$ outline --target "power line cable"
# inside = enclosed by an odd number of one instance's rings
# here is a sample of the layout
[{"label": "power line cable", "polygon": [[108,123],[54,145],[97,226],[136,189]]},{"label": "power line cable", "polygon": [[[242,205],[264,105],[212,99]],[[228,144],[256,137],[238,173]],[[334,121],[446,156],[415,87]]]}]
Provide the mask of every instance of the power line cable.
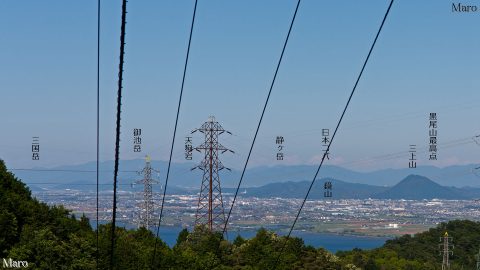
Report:
[{"label": "power line cable", "polygon": [[387,17],[393,4],[394,0],[391,0],[387,10],[384,16],[381,24],[373,42],[359,74],[354,85],[344,109],[340,117],[330,141],[325,152],[324,153],[320,163],[308,189],[304,199],[300,207],[292,225],[287,235],[284,243],[275,262],[274,267],[271,269],[276,269],[277,265],[290,236],[299,217],[306,201],[311,190],[327,155],[341,123],[359,82],[375,45],[383,27]]},{"label": "power line cable", "polygon": [[[400,151],[391,153],[379,155],[351,161],[335,164],[336,166],[349,165],[359,164],[372,162],[379,161],[390,160],[400,158],[404,158],[408,151]],[[468,144],[474,144],[475,142],[471,136],[460,139],[456,139],[438,145],[443,147],[441,148],[449,148],[461,146]],[[59,182],[55,182],[23,182],[24,184],[31,185],[59,185],[61,184],[74,186],[93,185],[97,185],[93,183],[71,183]],[[285,177],[295,177],[304,174],[301,172],[294,172],[292,173],[282,173],[277,176]],[[448,174],[448,176],[452,176],[467,175],[473,172],[472,171],[471,168],[461,173],[457,172],[452,174]],[[442,179],[446,174],[439,174],[434,177]],[[417,152],[419,153],[428,153],[428,147],[423,150]],[[183,171],[181,175],[185,175],[191,171],[190,169]],[[117,185],[131,185],[131,183],[117,183]],[[111,183],[98,184],[101,185],[111,185]],[[272,175],[271,177],[273,178],[278,175]],[[130,172],[136,172],[134,171],[127,171]],[[253,175],[258,175],[254,173]]]},{"label": "power line cable", "polygon": [[[399,152],[394,152],[383,154],[378,155],[335,164],[335,166],[356,165],[360,164],[373,162],[378,161],[391,160],[395,159],[402,158],[407,154],[409,154],[409,151],[397,151]],[[452,140],[439,144],[442,148],[451,148],[464,145],[477,143],[478,146],[480,144],[474,140],[478,138],[479,139],[480,135],[473,135],[475,136],[470,136]],[[44,169],[22,168],[13,168],[7,170],[12,171],[22,171],[45,172],[58,172],[91,173],[97,172],[93,170],[74,170],[52,169]],[[71,184],[69,183],[57,182],[39,183],[27,182],[23,182],[28,185],[43,184]],[[302,174],[297,172],[295,173],[282,173],[281,176],[286,176],[293,177]],[[137,173],[138,171],[123,170],[119,170],[119,172],[126,173]],[[424,150],[420,150],[416,153],[428,153],[428,147],[425,147]],[[182,176],[190,172],[190,168],[186,170],[182,171]],[[99,172],[110,172],[110,170],[102,170]],[[130,185],[128,184],[117,184],[120,185]],[[84,184],[87,185],[95,185],[93,184]],[[108,184],[99,184],[102,185],[110,185]],[[74,185],[80,185],[79,183]]]},{"label": "power line cable", "polygon": [[[66,172],[85,173],[96,173],[97,171],[95,170],[78,170],[58,169],[43,169],[25,168],[15,168],[11,169],[8,170],[12,171],[24,171],[43,172]],[[135,173],[138,171],[122,170],[118,170],[118,172],[127,173],[125,172],[131,173]],[[104,170],[102,171],[98,171],[100,172],[113,172],[110,170]]]},{"label": "power line cable", "polygon": [[98,0],[97,5],[97,105],[96,142],[96,266],[97,270],[99,269],[99,231],[98,227],[99,213],[99,154],[100,148],[99,150],[100,124],[100,64],[100,26],[101,20],[100,22],[101,16],[101,0]]},{"label": "power line cable", "polygon": [[[336,166],[348,165],[352,165],[380,161],[402,158],[410,152],[406,151],[398,151],[400,152],[395,152],[368,157],[336,164]],[[480,137],[480,135],[475,135],[452,140],[438,145],[444,148],[449,148],[461,146],[475,143],[474,138]],[[57,185],[64,184],[62,185],[80,186],[87,185],[97,185],[92,183],[80,183],[60,182],[56,181],[52,182],[27,182],[23,181],[24,184],[31,185]],[[9,171],[22,170],[38,172],[59,172],[94,172],[96,171],[72,170],[66,170],[32,169],[9,169]],[[280,175],[285,178],[286,177],[295,177],[304,174],[300,172],[295,172],[293,173],[281,173]],[[428,153],[428,146],[422,150],[418,151],[418,153]],[[190,172],[191,169],[183,170],[181,175],[184,175]],[[466,175],[472,172],[470,168],[469,170],[465,171],[462,175]],[[117,183],[117,185],[131,185],[131,183]],[[443,174],[435,176],[438,178],[442,178],[445,175]],[[101,183],[98,185],[111,185],[111,183]],[[120,172],[128,172],[137,173],[137,171],[119,171]],[[275,175],[270,176],[275,178]],[[100,172],[106,172],[105,170]],[[253,175],[258,175],[254,173]]]},{"label": "power line cable", "polygon": [[[88,186],[97,185],[96,183],[71,183],[53,182],[23,182],[24,184],[31,185],[57,185],[76,186]],[[124,185],[130,185],[131,187],[131,183],[117,183],[117,186]],[[98,185],[101,186],[111,185],[111,183],[107,183],[103,184],[99,183]]]},{"label": "power line cable", "polygon": [[297,13],[301,0],[298,0],[290,25],[283,47],[280,57],[277,64],[276,68],[269,90],[263,109],[261,116],[259,120],[253,140],[251,144],[249,152],[245,163],[242,172],[235,194],[229,211],[225,222],[223,230],[222,235],[224,235],[226,231],[228,223],[230,217],[242,182],[253,148],[260,128],[272,91],[284,54],[290,35]]},{"label": "power line cable", "polygon": [[170,170],[176,134],[178,123],[179,116],[185,81],[188,64],[190,50],[192,37],[194,26],[198,0],[195,0],[195,3],[192,18],[188,43],[185,61],[181,86],[179,99],[178,103],[175,123],[170,152],[165,182],[163,193],[161,206],[158,224],[157,228],[155,241],[152,259],[152,266],[154,265],[156,254],[159,234],[163,213],[164,206],[165,202],[165,197],[167,189]]},{"label": "power line cable", "polygon": [[118,79],[117,107],[116,118],[116,132],[115,155],[114,173],[113,194],[112,224],[111,235],[111,244],[110,265],[110,269],[113,270],[115,265],[115,236],[116,216],[117,206],[116,208],[117,198],[117,183],[119,160],[120,134],[121,112],[122,87],[123,79],[124,53],[125,55],[125,37],[126,13],[126,8],[127,0],[122,0],[122,19],[121,23],[120,46],[120,57]]}]

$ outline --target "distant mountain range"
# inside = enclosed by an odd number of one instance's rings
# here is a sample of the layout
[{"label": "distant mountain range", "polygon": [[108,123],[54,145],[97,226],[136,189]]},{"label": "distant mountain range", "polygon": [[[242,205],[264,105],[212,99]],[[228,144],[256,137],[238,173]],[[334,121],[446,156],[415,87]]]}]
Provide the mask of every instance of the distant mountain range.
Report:
[{"label": "distant mountain range", "polygon": [[[453,166],[442,168],[430,166],[418,167],[414,169],[388,169],[370,172],[358,172],[335,166],[324,166],[320,172],[318,182],[311,195],[323,197],[323,179],[331,179],[334,189],[334,194],[341,198],[387,197],[396,198],[419,192],[417,197],[428,196],[420,192],[427,190],[446,198],[450,197],[459,198],[472,198],[477,197],[477,189],[468,187],[480,187],[480,179],[472,172],[478,165],[471,165]],[[318,166],[300,165],[298,166],[264,166],[247,169],[242,186],[247,189],[247,194],[268,194],[268,189],[273,190],[279,185],[279,192],[283,192],[284,197],[293,196],[297,189],[299,194],[304,194]],[[14,174],[28,184],[33,191],[48,189],[62,189],[95,190],[96,179],[95,174],[96,162],[90,162],[84,164],[51,168],[34,168],[40,171],[13,170]],[[200,184],[201,170],[190,171],[196,165],[192,163],[173,163],[170,171],[169,184],[169,193],[195,192]],[[120,161],[119,190],[130,190],[139,188],[138,184],[132,187],[132,183],[142,177],[135,172],[141,170],[144,165],[144,159],[124,160]],[[113,161],[100,162],[100,190],[111,190],[113,175]],[[224,192],[229,192],[238,182],[241,172],[237,170],[221,171],[221,179]],[[153,176],[161,183],[155,187],[158,191],[165,180],[167,161],[152,161],[152,167],[158,170]],[[413,173],[425,177],[412,184],[411,177],[406,177]]]},{"label": "distant mountain range", "polygon": [[[459,188],[442,186],[425,177],[417,175],[409,175],[394,186],[390,187],[385,187],[354,183],[350,183],[338,180],[325,178],[316,181],[309,195],[309,199],[324,199],[324,183],[328,181],[332,183],[332,191],[333,195],[331,199],[404,199],[411,200],[434,199],[449,199],[451,200],[480,199],[480,188]],[[307,180],[300,182],[292,182],[274,183],[259,187],[247,188],[242,189],[242,196],[266,198],[269,197],[294,198],[304,198],[310,184]],[[227,189],[226,192],[234,192],[234,189]]]},{"label": "distant mountain range", "polygon": [[[332,183],[333,199],[358,199],[369,198],[376,194],[386,191],[389,188],[364,184],[350,183],[334,179],[322,178],[324,179],[317,180],[310,193],[309,198],[314,199],[324,199],[324,183],[328,181]],[[303,198],[311,182],[307,181],[295,182],[288,182],[272,183],[259,187],[245,188],[241,189],[242,193],[241,196],[262,197],[300,198]],[[236,189],[224,189],[224,192],[234,192]]]},{"label": "distant mountain range", "polygon": [[417,175],[410,175],[394,186],[382,192],[373,195],[374,198],[389,199],[432,199],[436,198],[441,199],[466,199],[470,197],[459,189],[458,188],[442,186],[425,177]]}]

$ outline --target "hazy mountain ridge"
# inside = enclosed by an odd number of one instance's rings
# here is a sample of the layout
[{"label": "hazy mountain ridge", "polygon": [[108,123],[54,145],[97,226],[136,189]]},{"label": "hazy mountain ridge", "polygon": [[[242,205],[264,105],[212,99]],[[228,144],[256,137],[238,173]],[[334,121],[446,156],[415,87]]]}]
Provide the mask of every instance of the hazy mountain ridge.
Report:
[{"label": "hazy mountain ridge", "polygon": [[[334,179],[324,178],[316,181],[310,193],[309,198],[312,199],[324,199],[324,183],[328,181],[332,183],[333,189],[333,199],[360,199],[372,197],[374,194],[379,193],[388,189],[387,187],[374,186],[370,185],[354,183],[350,183]],[[307,181],[295,182],[290,181],[288,182],[273,183],[258,187],[254,187],[241,189],[242,192],[242,196],[261,197],[271,197],[294,198],[303,198],[311,182]],[[234,189],[226,189],[227,192],[234,192]]]},{"label": "hazy mountain ridge", "polygon": [[[317,180],[309,195],[309,199],[325,199],[323,186],[326,181],[332,182],[332,191],[333,195],[330,199],[406,199],[411,200],[434,199],[466,200],[480,198],[480,188],[459,188],[442,186],[427,178],[419,175],[410,175],[392,187],[384,187],[346,182],[338,180],[325,178]],[[259,187],[242,189],[242,196],[263,197],[304,198],[310,184],[307,180],[300,182],[290,182],[274,183]]]},{"label": "hazy mountain ridge", "polygon": [[[445,199],[454,194],[453,198],[471,198],[480,197],[476,187],[480,186],[480,179],[470,171],[477,165],[468,165],[439,168],[431,166],[421,167],[414,169],[388,169],[371,172],[357,172],[336,166],[326,165],[322,169],[311,196],[316,197],[323,197],[323,187],[324,179],[338,179],[331,180],[334,186],[334,194],[337,198],[400,197],[405,196],[406,191],[399,191],[405,183],[397,187],[392,191],[387,186],[393,188],[413,172],[433,180],[440,187],[433,185],[424,187],[436,189]],[[282,183],[284,190],[288,187],[294,189],[289,192],[270,192],[272,197],[276,194],[283,194],[288,197],[304,195],[316,169],[316,166],[304,165],[296,166],[264,166],[247,169],[242,186],[250,194],[256,194],[261,197],[269,194],[264,189],[276,190],[276,183]],[[83,164],[50,168],[46,171],[32,171],[12,170],[16,175],[21,178],[35,191],[39,191],[43,189],[63,189],[94,190],[96,181],[95,161]],[[196,165],[192,163],[173,163],[170,172],[168,194],[195,193],[200,184],[201,172],[189,170]],[[119,184],[119,190],[133,190],[141,187],[137,186],[132,187],[132,183],[142,177],[135,172],[141,170],[145,164],[143,159],[125,160],[120,161]],[[100,162],[100,190],[111,190],[113,174],[113,161]],[[240,171],[232,170],[231,172],[221,171],[221,179],[224,192],[230,192],[232,187],[236,186],[240,177]],[[152,161],[152,167],[160,172],[153,175],[160,182],[153,187],[158,191],[165,181],[167,162],[163,161]],[[427,196],[432,197],[432,193]]]},{"label": "hazy mountain ridge", "polygon": [[374,195],[374,198],[385,199],[432,199],[436,198],[441,199],[469,199],[469,196],[460,190],[455,188],[442,186],[427,178],[423,176],[417,175],[409,175],[404,179],[394,186],[390,188],[383,192]]}]

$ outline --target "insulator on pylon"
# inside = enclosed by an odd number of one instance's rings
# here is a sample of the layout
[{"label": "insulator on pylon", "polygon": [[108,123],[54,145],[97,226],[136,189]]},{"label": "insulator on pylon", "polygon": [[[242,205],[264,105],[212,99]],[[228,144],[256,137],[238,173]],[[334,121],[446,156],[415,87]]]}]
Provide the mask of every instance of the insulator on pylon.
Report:
[{"label": "insulator on pylon", "polygon": [[219,159],[219,153],[224,153],[228,151],[232,151],[220,144],[218,139],[221,134],[225,132],[231,134],[227,131],[216,121],[214,116],[210,116],[207,121],[199,128],[192,131],[192,133],[198,131],[204,134],[204,143],[193,149],[204,153],[204,159],[199,165],[192,169],[198,168],[203,171],[202,181],[200,189],[197,209],[195,219],[195,225],[205,225],[211,231],[221,231],[226,221],[220,182],[219,171],[223,169],[229,169],[225,167]]},{"label": "insulator on pylon", "polygon": [[134,219],[138,225],[139,228],[142,227],[149,229],[156,224],[154,213],[155,210],[153,196],[153,184],[158,184],[159,181],[152,179],[152,172],[159,172],[151,167],[151,161],[149,156],[147,154],[145,161],[145,166],[138,174],[143,175],[143,179],[137,181],[132,184],[140,184],[144,186],[144,188],[141,201],[137,205],[136,217]]}]

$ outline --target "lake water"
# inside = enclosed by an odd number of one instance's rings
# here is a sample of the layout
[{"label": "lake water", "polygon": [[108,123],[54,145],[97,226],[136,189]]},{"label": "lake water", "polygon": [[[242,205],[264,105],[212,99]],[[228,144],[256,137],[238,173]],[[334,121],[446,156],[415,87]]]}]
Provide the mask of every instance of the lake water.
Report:
[{"label": "lake water", "polygon": [[[334,253],[339,250],[352,250],[353,248],[370,249],[376,248],[381,246],[390,238],[380,237],[375,237],[344,235],[317,233],[298,231],[294,231],[292,235],[303,239],[306,245],[310,245],[317,248],[322,247]],[[176,227],[161,227],[159,237],[171,247],[175,245],[177,237],[182,228]],[[245,238],[251,238],[255,236],[256,232],[255,230],[244,230],[246,231],[234,232],[228,232],[228,238],[231,242],[239,234]]]},{"label": "lake water", "polygon": [[[381,247],[385,242],[392,238],[382,237],[358,236],[320,233],[316,233],[304,231],[293,231],[292,236],[303,238],[305,245],[310,245],[317,248],[322,247],[334,253],[340,250],[351,250],[355,248],[366,249],[371,249]],[[171,247],[175,245],[179,232],[183,229],[180,227],[162,226],[160,229],[159,236],[165,243]],[[244,229],[246,230],[234,231],[229,231],[227,237],[231,242],[239,235],[247,239],[254,237],[256,234],[256,230],[250,229]],[[125,227],[128,229],[136,228],[132,225],[123,223],[118,221],[117,226]],[[91,222],[92,227],[95,228],[95,223]],[[280,232],[279,235],[284,235],[284,232]],[[156,234],[156,227],[154,230],[154,234]],[[270,228],[270,230],[277,230]]]}]

